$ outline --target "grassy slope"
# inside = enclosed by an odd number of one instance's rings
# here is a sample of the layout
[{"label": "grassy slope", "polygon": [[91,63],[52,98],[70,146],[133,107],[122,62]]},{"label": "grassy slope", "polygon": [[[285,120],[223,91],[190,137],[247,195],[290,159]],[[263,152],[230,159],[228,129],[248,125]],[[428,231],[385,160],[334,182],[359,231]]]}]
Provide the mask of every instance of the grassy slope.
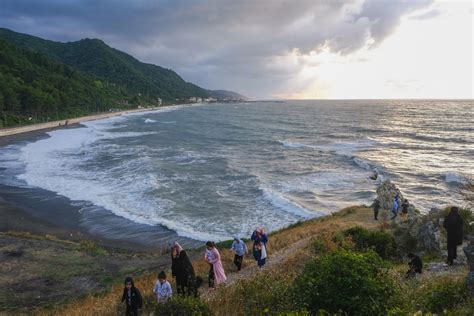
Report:
[{"label": "grassy slope", "polygon": [[[286,229],[271,234],[268,245],[269,253],[269,260],[265,269],[278,271],[285,270],[293,270],[301,268],[305,258],[309,257],[307,248],[315,238],[326,239],[335,232],[357,225],[363,226],[374,229],[378,225],[373,222],[370,210],[363,208],[348,208],[331,216],[300,223]],[[255,261],[249,255],[245,258],[243,271],[239,274],[235,273],[235,268],[232,263],[233,255],[230,250],[220,247],[220,251],[225,270],[228,277],[228,285],[209,294],[206,287],[202,288],[202,298],[208,302],[214,312],[224,315],[235,314],[235,300],[227,295],[232,294],[232,288],[240,285],[242,280],[252,278],[257,271]],[[119,301],[123,288],[120,283],[111,287],[108,293],[98,296],[89,296],[54,310],[55,315],[115,315],[123,309]],[[136,279],[137,286],[145,297],[145,312],[151,311],[153,307],[153,300],[152,288],[156,278],[155,273],[145,273]],[[193,263],[197,274],[203,277],[207,276],[208,268],[207,264],[199,257]],[[51,308],[37,311],[41,315],[47,315],[52,312]]]},{"label": "grassy slope", "polygon": [[[262,307],[265,311],[265,304],[278,304],[278,299],[268,294],[268,302],[266,292],[275,294],[275,290],[264,291],[266,287],[277,287],[292,281],[302,270],[306,261],[314,255],[315,241],[322,245],[325,249],[330,251],[336,247],[332,238],[336,234],[348,228],[355,226],[362,226],[368,229],[388,229],[390,225],[387,220],[373,222],[371,209],[360,207],[350,207],[330,216],[296,224],[290,227],[271,234],[268,245],[269,255],[269,260],[263,271],[257,269],[255,262],[249,255],[245,258],[243,272],[236,274],[232,263],[233,255],[222,243],[220,250],[223,262],[228,278],[227,284],[210,293],[205,285],[201,290],[201,298],[208,303],[212,311],[217,315],[244,315],[243,311],[238,312],[237,306],[244,306],[245,301],[259,295],[259,300],[263,301]],[[90,295],[75,300],[63,306],[36,310],[38,315],[117,315],[124,311],[120,299],[123,287],[118,281],[105,292],[99,295]],[[435,275],[428,272],[413,282],[404,282],[403,278],[406,267],[405,263],[394,263],[390,273],[402,281],[400,283],[407,296],[406,300],[410,300],[410,296],[419,294],[423,291],[444,280],[450,282],[464,280],[467,272],[467,268],[463,266]],[[136,278],[136,283],[142,292],[145,300],[144,310],[145,314],[152,311],[155,305],[152,290],[155,280],[156,272],[145,272]],[[202,259],[202,250],[189,251],[194,259],[194,266],[198,275],[203,277],[207,276],[208,266]],[[168,260],[168,255],[164,255],[164,261]]]}]

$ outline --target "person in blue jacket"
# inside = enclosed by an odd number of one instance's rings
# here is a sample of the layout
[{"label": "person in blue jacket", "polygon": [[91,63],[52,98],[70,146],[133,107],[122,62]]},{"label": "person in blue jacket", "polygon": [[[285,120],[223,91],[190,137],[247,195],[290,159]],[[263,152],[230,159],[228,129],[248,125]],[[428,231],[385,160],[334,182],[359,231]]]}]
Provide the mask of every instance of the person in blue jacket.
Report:
[{"label": "person in blue jacket", "polygon": [[398,213],[399,203],[398,198],[399,200],[399,196],[397,193],[394,198],[392,209],[392,211],[393,217],[392,215],[391,219],[395,219],[397,217]]}]

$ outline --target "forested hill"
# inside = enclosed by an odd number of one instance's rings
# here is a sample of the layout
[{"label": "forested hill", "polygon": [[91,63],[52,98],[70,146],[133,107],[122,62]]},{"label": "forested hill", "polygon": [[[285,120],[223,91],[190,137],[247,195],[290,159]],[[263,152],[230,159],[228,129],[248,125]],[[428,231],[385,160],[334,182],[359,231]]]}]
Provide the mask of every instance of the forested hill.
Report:
[{"label": "forested hill", "polygon": [[129,98],[138,97],[147,102],[156,102],[158,97],[167,102],[174,102],[194,96],[205,97],[211,96],[208,91],[185,81],[174,71],[150,64],[143,63],[125,53],[110,47],[100,40],[96,39],[85,39],[74,42],[63,43],[51,41],[1,28],[0,29],[0,37],[5,39],[19,46],[47,55],[58,62],[66,64],[85,73],[96,76],[100,80],[117,85],[122,93]]},{"label": "forested hill", "polygon": [[26,123],[32,123],[74,117],[100,111],[105,111],[113,104],[113,100],[121,97],[120,92],[117,87],[105,84],[91,76],[80,72],[71,67],[57,62],[43,54],[37,53],[14,45],[0,38],[0,127],[11,126]]}]

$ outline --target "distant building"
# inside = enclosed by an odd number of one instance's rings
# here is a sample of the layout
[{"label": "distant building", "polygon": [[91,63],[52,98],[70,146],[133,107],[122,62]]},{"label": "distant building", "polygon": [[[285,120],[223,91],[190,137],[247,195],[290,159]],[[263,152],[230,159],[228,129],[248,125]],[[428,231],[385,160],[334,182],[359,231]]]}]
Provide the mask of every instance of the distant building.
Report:
[{"label": "distant building", "polygon": [[212,97],[207,97],[209,98],[205,98],[204,101],[205,102],[217,102],[217,99]]},{"label": "distant building", "polygon": [[197,97],[190,97],[189,100],[189,102],[193,102],[193,103],[197,102]]},{"label": "distant building", "polygon": [[196,102],[201,103],[202,102],[202,98],[200,97],[196,97]]},{"label": "distant building", "polygon": [[157,98],[158,107],[159,106],[163,105],[162,104],[162,99],[161,98]]}]

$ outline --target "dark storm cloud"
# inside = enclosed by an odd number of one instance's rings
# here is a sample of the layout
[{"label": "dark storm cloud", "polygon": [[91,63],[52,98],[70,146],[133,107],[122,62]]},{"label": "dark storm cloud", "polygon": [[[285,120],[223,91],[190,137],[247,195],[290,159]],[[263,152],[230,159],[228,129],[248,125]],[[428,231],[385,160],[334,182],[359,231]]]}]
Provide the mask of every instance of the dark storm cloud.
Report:
[{"label": "dark storm cloud", "polygon": [[388,0],[321,1],[307,0],[218,1],[214,0],[192,1],[170,1],[54,0],[32,1],[20,0],[0,0],[0,26],[54,40],[72,41],[87,37],[101,38],[112,46],[130,53],[142,60],[174,69],[186,79],[205,87],[233,89],[248,95],[258,97],[269,96],[286,88],[304,66],[303,58],[291,61],[290,53],[295,56],[304,55],[324,48],[342,54],[348,54],[368,45],[378,45],[396,29],[401,16],[429,5],[431,0],[408,1]]}]

